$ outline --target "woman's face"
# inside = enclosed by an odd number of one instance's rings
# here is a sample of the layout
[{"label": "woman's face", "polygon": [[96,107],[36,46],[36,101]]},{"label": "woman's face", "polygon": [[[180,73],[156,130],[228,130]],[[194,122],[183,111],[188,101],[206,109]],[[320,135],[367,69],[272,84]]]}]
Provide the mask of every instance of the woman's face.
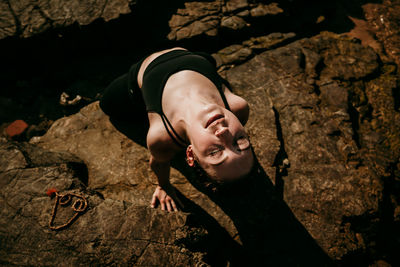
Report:
[{"label": "woman's face", "polygon": [[187,130],[191,143],[187,150],[188,163],[191,165],[191,157],[196,157],[203,169],[211,176],[215,176],[218,180],[227,181],[234,180],[245,175],[251,170],[254,161],[249,140],[243,126],[235,115],[228,110],[217,105],[211,105],[199,113],[196,117],[196,121],[190,125]]}]

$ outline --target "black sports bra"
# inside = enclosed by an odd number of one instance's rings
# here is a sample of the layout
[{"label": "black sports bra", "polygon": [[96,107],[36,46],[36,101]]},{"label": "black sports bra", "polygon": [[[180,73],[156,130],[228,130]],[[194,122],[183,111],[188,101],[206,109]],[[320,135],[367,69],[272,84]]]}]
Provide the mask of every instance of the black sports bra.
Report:
[{"label": "black sports bra", "polygon": [[212,81],[217,88],[220,94],[226,108],[230,109],[222,88],[222,79],[218,74],[215,65],[215,60],[208,54],[200,52],[192,52],[185,50],[173,50],[159,56],[148,65],[143,75],[143,81],[141,89],[146,108],[148,112],[155,112],[159,114],[168,133],[174,142],[180,146],[185,147],[188,145],[184,139],[178,135],[163,112],[162,107],[162,96],[165,85],[169,77],[175,73],[184,70],[193,70],[203,75]]}]

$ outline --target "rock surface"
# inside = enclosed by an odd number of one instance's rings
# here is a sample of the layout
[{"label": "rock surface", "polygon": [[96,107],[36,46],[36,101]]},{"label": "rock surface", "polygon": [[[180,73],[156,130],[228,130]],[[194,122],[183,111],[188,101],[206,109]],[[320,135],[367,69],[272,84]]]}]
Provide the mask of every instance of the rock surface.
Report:
[{"label": "rock surface", "polygon": [[[30,141],[45,149],[59,151],[67,151],[81,158],[87,165],[90,178],[88,184],[91,189],[98,191],[106,198],[127,201],[136,205],[149,206],[151,198],[155,188],[156,178],[149,168],[149,152],[143,145],[145,139],[143,135],[133,132],[125,125],[119,125],[118,131],[99,107],[98,102],[94,102],[81,110],[78,114],[63,118],[55,122],[44,137],[35,137]],[[187,197],[205,210],[212,213],[215,219],[233,236],[237,236],[237,231],[232,221],[221,209],[217,204],[210,200],[208,196],[199,191],[187,181],[180,171],[184,171],[183,163],[178,163],[179,170],[173,169],[171,175],[171,183]],[[273,153],[268,153],[266,160],[273,160]],[[261,135],[265,129],[260,127],[258,131]],[[137,142],[133,142],[128,136]],[[138,126],[134,131],[141,128]]]},{"label": "rock surface", "polygon": [[[87,106],[78,113],[58,120],[44,136],[31,139],[36,145],[0,140],[0,263],[6,265],[140,265],[231,266],[326,266],[335,263],[348,266],[400,266],[400,139],[399,32],[400,0],[387,0],[362,5],[365,19],[360,18],[360,1],[340,1],[325,3],[302,1],[250,1],[244,0],[176,1],[155,5],[155,1],[107,0],[66,1],[62,0],[0,0],[0,38],[5,45],[7,70],[2,75],[6,89],[0,97],[1,120],[10,122],[16,119],[24,119],[31,125],[17,140],[44,134],[54,118],[73,113],[80,108],[62,110],[57,106],[59,86],[68,86],[71,80],[76,80],[83,91],[88,90],[90,83],[82,82],[89,76],[96,81],[92,94],[87,95],[72,88],[71,95],[91,96],[89,102],[98,98],[96,93],[117,70],[133,58],[167,43],[214,52],[220,74],[229,80],[235,92],[249,101],[251,113],[247,127],[259,164],[257,171],[239,183],[209,191],[179,156],[173,161],[172,180],[183,203],[182,212],[168,214],[148,208],[156,180],[148,166],[149,153],[144,147],[144,125],[111,121],[100,109],[97,102]],[[61,192],[76,192],[88,198],[90,208],[66,229],[58,232],[51,231],[48,226],[54,201],[44,194],[49,187],[55,187]],[[358,38],[361,42],[328,32],[288,44],[295,37],[312,36],[324,29],[337,31],[348,30],[346,21],[349,16],[356,26],[348,35]],[[57,213],[56,224],[64,223],[72,213],[71,209],[60,208]],[[37,120],[33,122],[20,114],[36,114]],[[0,130],[5,130],[9,123],[0,123]],[[27,41],[18,39],[40,35]],[[147,40],[137,43],[137,35]],[[112,58],[105,64],[104,57]]]},{"label": "rock surface", "polygon": [[271,49],[295,37],[295,33],[272,33],[265,36],[254,37],[239,44],[231,45],[211,55],[215,58],[217,67],[223,70],[230,66],[232,67],[236,65],[240,64],[251,58],[254,54],[263,52],[263,51]]},{"label": "rock surface", "polygon": [[[387,242],[399,247],[398,231],[392,223],[397,220],[395,212],[398,206],[399,180],[398,166],[399,162],[400,120],[395,91],[398,87],[398,78],[395,74],[395,67],[390,65],[380,66],[376,55],[372,49],[367,49],[358,44],[330,34],[323,34],[309,39],[304,39],[273,51],[263,53],[249,62],[227,72],[227,77],[235,89],[244,91],[260,87],[264,89],[275,112],[281,149],[275,163],[281,167],[275,181],[278,190],[282,190],[283,197],[299,220],[330,256],[336,259],[342,259],[355,252],[369,253],[381,245],[373,242],[375,232],[383,223],[394,226],[385,235],[395,234],[397,237],[389,238]],[[259,76],[250,74],[258,65]],[[285,169],[285,158],[289,159],[290,167]],[[384,216],[389,216],[391,223],[387,222]]]},{"label": "rock surface", "polygon": [[385,53],[391,60],[395,61],[398,66],[400,66],[400,0],[385,0],[380,3],[368,3],[363,6],[364,14],[369,26],[369,28],[383,45]]},{"label": "rock surface", "polygon": [[[398,105],[394,98],[399,83],[393,65],[381,65],[375,52],[347,38],[327,33],[308,39],[303,39],[280,48],[262,53],[249,61],[224,73],[236,93],[248,100],[252,112],[247,127],[261,168],[239,189],[234,187],[211,194],[193,179],[178,158],[172,173],[172,182],[186,203],[184,209],[200,216],[199,222],[214,236],[219,236],[225,250],[225,259],[233,263],[241,262],[231,255],[248,255],[255,263],[291,265],[295,262],[307,265],[311,262],[330,265],[331,261],[325,255],[338,262],[365,261],[388,255],[391,251],[383,251],[384,246],[379,240],[383,235],[393,247],[398,247],[398,233],[394,230],[398,224],[399,166],[400,123]],[[43,137],[33,138],[31,142],[51,151],[67,151],[81,158],[88,166],[89,188],[101,192],[106,199],[123,200],[139,205],[148,206],[154,188],[148,164],[148,151],[138,144],[144,141],[139,126],[132,131],[127,125],[119,125],[120,134],[94,102],[75,115],[59,119]]]},{"label": "rock surface", "polygon": [[[0,39],[13,36],[27,38],[52,29],[69,26],[75,23],[82,25],[88,25],[98,19],[102,19],[108,21],[117,18],[121,15],[131,13],[131,8],[138,1],[128,0],[99,0],[71,1],[59,0],[55,1],[43,0],[27,0],[23,1],[9,0],[0,2]],[[244,0],[232,0],[226,1],[216,0],[214,1],[192,1],[186,2],[182,1],[183,8],[178,8],[170,17],[169,21],[164,21],[169,25],[170,29],[168,36],[168,40],[179,40],[191,38],[203,34],[211,36],[216,36],[220,30],[238,30],[246,28],[250,26],[249,21],[270,16],[274,16],[283,12],[277,3],[262,4]]]},{"label": "rock surface", "polygon": [[[0,262],[4,265],[32,266],[55,265],[81,266],[86,265],[133,265],[137,266],[162,265],[168,263],[172,266],[180,265],[187,266],[208,266],[202,261],[204,253],[190,251],[187,247],[193,248],[196,243],[207,235],[205,229],[193,227],[189,214],[180,212],[167,214],[148,207],[134,205],[128,202],[102,198],[100,194],[86,188],[84,183],[86,167],[82,161],[68,153],[53,153],[25,143],[11,143],[0,139],[0,241]],[[55,231],[48,229],[54,203],[46,194],[47,189],[54,187],[61,193],[73,192],[84,196],[88,202],[88,210],[82,214],[66,229]],[[65,223],[73,214],[71,206],[59,206],[55,218],[56,226]]]},{"label": "rock surface", "polygon": [[168,35],[168,40],[179,40],[191,38],[203,34],[211,36],[216,36],[220,30],[228,30],[235,31],[243,29],[250,26],[248,19],[277,15],[283,12],[277,3],[261,4],[263,3],[257,4],[244,0],[233,0],[225,1],[215,0],[217,1],[197,2],[188,2],[184,3],[184,7],[177,10],[176,14],[173,14],[168,23],[170,27],[171,31]]},{"label": "rock surface", "polygon": [[86,0],[82,1],[74,0],[59,0],[55,1],[45,0],[25,0],[23,1],[15,0],[0,1],[0,39],[12,36],[22,37],[26,38],[45,31],[51,29],[68,26],[77,23],[80,25],[87,25],[100,18],[106,21],[117,18],[122,14],[130,13],[130,9],[129,5],[135,1],[129,0]]}]

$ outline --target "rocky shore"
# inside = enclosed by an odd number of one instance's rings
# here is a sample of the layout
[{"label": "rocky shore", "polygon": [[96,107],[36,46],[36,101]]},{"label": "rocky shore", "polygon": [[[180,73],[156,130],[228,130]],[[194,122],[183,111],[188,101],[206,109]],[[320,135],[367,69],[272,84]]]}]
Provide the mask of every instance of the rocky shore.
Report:
[{"label": "rocky shore", "polygon": [[[329,9],[302,1],[271,2],[238,0],[197,2],[174,1],[167,7],[141,1],[10,1],[0,4],[0,48],[11,50],[5,61],[9,65],[3,73],[5,88],[0,96],[1,126],[3,133],[0,142],[0,264],[5,265],[57,265],[216,266],[397,266],[400,262],[397,251],[400,246],[400,154],[399,34],[400,1],[369,3],[361,1],[340,1],[328,4]],[[212,191],[199,182],[180,156],[174,159],[171,180],[184,204],[180,212],[168,213],[148,207],[155,182],[148,165],[149,153],[145,147],[145,133],[142,125],[131,126],[113,123],[100,109],[97,101],[108,82],[125,71],[134,60],[162,46],[184,46],[190,49],[207,51],[215,58],[221,75],[231,84],[234,92],[248,100],[251,112],[247,128],[257,159],[258,169],[243,181]],[[46,193],[52,187],[61,195],[73,192],[70,204],[62,205],[58,198]],[[160,19],[146,20],[146,27],[137,27],[139,21],[158,13]],[[87,200],[88,207],[79,212],[80,198]],[[52,222],[65,227],[57,231],[51,229]],[[36,47],[41,54],[26,57]],[[15,58],[25,63],[18,66],[11,65]],[[309,16],[297,14],[302,7]],[[99,46],[84,55],[95,43]],[[44,63],[34,61],[43,56]],[[71,43],[74,38],[83,44]],[[124,37],[129,28],[132,35]],[[339,18],[348,20],[340,25]],[[51,59],[56,53],[60,60]],[[33,69],[37,65],[45,69]],[[24,122],[11,123],[18,119]]]}]

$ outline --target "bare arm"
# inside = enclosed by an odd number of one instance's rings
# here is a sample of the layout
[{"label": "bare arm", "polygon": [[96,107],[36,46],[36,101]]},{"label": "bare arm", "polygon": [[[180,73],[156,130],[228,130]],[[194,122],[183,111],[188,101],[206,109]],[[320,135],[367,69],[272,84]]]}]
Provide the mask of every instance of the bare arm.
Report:
[{"label": "bare arm", "polygon": [[155,174],[157,178],[158,182],[158,185],[162,187],[166,186],[170,184],[169,178],[170,172],[170,161],[164,161],[166,162],[158,161],[156,160],[153,155],[151,155],[150,160],[150,166],[152,170]]},{"label": "bare arm", "polygon": [[247,123],[249,116],[249,107],[247,102],[245,100],[241,105],[239,109],[235,112],[235,114],[238,118],[242,124],[243,126]]},{"label": "bare arm", "polygon": [[168,161],[164,162],[160,162],[156,160],[152,155],[150,161],[150,166],[153,171],[157,177],[158,181],[158,184],[153,194],[151,205],[154,209],[159,201],[162,210],[175,211],[179,210],[176,205],[175,202],[176,201],[180,203],[176,195],[174,187],[170,183],[169,179],[170,169],[170,162]]},{"label": "bare arm", "polygon": [[249,117],[249,113],[250,111],[249,106],[246,100],[239,96],[234,94],[225,87],[224,93],[227,99],[232,112],[233,112],[240,121],[241,122],[243,126],[247,123]]},{"label": "bare arm", "polygon": [[157,178],[158,184],[152,198],[151,205],[154,209],[159,202],[162,210],[174,211],[178,210],[175,202],[176,202],[183,206],[177,197],[174,187],[171,184],[169,179],[170,177],[170,162],[177,151],[172,148],[168,138],[163,138],[158,130],[150,129],[147,138],[147,143],[151,154],[150,159],[150,166]]}]

